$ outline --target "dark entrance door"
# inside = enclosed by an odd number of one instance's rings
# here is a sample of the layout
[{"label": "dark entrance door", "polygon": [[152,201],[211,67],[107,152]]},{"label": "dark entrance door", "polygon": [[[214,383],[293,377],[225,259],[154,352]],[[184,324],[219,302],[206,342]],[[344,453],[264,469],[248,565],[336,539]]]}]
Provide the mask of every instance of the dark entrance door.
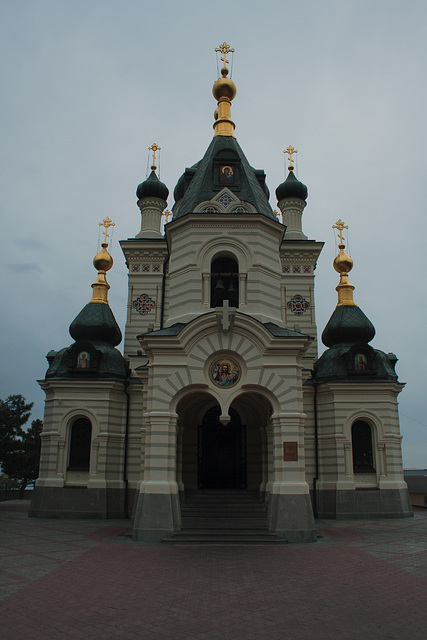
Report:
[{"label": "dark entrance door", "polygon": [[220,413],[220,406],[215,406],[205,414],[202,425],[199,426],[198,443],[198,487],[205,489],[246,489],[246,429],[242,424],[239,414],[231,408],[229,414],[231,418],[230,422],[225,426],[219,421]]}]

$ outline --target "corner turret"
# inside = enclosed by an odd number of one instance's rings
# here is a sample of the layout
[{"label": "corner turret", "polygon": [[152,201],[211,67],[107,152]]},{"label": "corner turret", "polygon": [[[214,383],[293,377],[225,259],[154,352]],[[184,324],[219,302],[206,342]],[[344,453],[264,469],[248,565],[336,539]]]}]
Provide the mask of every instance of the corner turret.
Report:
[{"label": "corner turret", "polygon": [[336,288],[338,295],[338,303],[322,334],[322,341],[329,349],[323,353],[315,365],[313,375],[317,382],[332,381],[352,381],[357,382],[375,379],[379,381],[388,380],[397,381],[397,376],[394,369],[397,359],[393,354],[386,354],[379,350],[372,348],[368,343],[375,337],[375,327],[353,300],[353,294],[354,286],[348,281],[348,274],[353,267],[353,260],[345,251],[345,246],[342,231],[349,228],[341,219],[332,227],[339,231],[339,254],[334,260],[333,266],[340,276],[340,282]]},{"label": "corner turret", "polygon": [[161,226],[162,214],[167,205],[167,200],[169,191],[166,185],[160,181],[156,173],[156,151],[162,150],[155,142],[148,150],[153,152],[153,158],[150,175],[145,181],[138,185],[136,193],[138,200],[137,204],[141,212],[141,230],[136,237],[139,238],[157,238],[162,237]]},{"label": "corner turret", "polygon": [[113,259],[107,250],[108,228],[116,225],[107,217],[99,224],[104,227],[104,239],[101,250],[95,257],[93,263],[98,272],[98,278],[92,285],[93,293],[91,301],[87,303],[70,325],[69,332],[75,343],[57,352],[51,351],[48,355],[49,368],[46,374],[46,379],[53,378],[104,378],[122,380],[127,377],[127,365],[125,360],[118,350],[114,348],[121,342],[122,334],[108,303],[108,291],[110,287],[106,279],[106,272],[113,267]]},{"label": "corner turret", "polygon": [[284,153],[289,155],[289,164],[288,168],[289,172],[287,179],[276,188],[276,195],[278,202],[278,206],[282,214],[283,223],[287,228],[285,240],[306,240],[307,236],[302,231],[302,214],[305,207],[308,194],[308,190],[306,186],[295,177],[292,159],[292,155],[296,154],[298,151],[291,146],[288,146]]}]

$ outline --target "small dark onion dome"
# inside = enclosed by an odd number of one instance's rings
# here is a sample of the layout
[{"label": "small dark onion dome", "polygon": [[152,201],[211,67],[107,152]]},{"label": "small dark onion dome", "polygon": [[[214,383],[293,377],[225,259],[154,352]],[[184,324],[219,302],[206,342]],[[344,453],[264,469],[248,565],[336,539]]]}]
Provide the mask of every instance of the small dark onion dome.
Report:
[{"label": "small dark onion dome", "polygon": [[90,344],[100,358],[96,371],[89,372],[82,374],[87,378],[123,380],[128,376],[127,364],[124,358],[118,350],[113,348],[121,342],[121,331],[108,304],[91,302],[87,304],[72,322],[69,329],[70,334],[76,343],[57,352],[49,352],[48,357],[49,366],[45,379],[58,378],[75,378],[77,373],[70,365],[70,359],[76,358],[76,348],[79,349],[78,343],[83,344],[85,351]]},{"label": "small dark onion dome", "polygon": [[298,198],[306,201],[308,194],[308,187],[298,180],[295,176],[293,170],[290,170],[287,179],[277,187],[276,191],[276,195],[278,202],[286,198]]},{"label": "small dark onion dome", "polygon": [[120,329],[108,304],[91,302],[86,305],[73,321],[69,328],[70,335],[76,341],[86,341],[99,343],[101,342],[115,346],[121,342],[122,337]]},{"label": "small dark onion dome", "polygon": [[338,344],[342,344],[369,343],[375,335],[375,329],[372,323],[358,306],[354,305],[341,305],[336,307],[322,334],[322,341],[328,348]]},{"label": "small dark onion dome", "polygon": [[138,185],[136,193],[138,200],[147,197],[154,197],[159,198],[165,201],[168,199],[169,191],[165,184],[159,180],[154,170],[152,170],[150,175],[145,181]]}]

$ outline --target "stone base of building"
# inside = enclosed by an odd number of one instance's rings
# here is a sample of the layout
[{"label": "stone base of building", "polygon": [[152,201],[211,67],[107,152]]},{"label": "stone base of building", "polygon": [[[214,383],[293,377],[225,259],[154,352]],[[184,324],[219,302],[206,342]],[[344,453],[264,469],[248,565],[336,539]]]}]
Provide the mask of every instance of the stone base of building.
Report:
[{"label": "stone base of building", "polygon": [[317,494],[317,514],[319,518],[332,519],[363,519],[412,517],[413,515],[408,489],[357,489],[355,490],[320,490]]},{"label": "stone base of building", "polygon": [[175,531],[179,531],[181,527],[181,515],[179,498],[178,494],[160,494],[140,493],[137,500],[133,518],[133,539],[137,541],[151,542],[152,543],[160,542],[165,538],[170,537]]},{"label": "stone base of building", "polygon": [[269,530],[275,533],[279,540],[285,540],[290,543],[309,543],[316,542],[317,538],[311,501],[308,494],[289,495],[277,494],[270,494],[268,510],[268,518]]},{"label": "stone base of building", "polygon": [[88,518],[100,519],[123,518],[127,516],[125,512],[125,497],[123,489],[115,488],[88,488],[83,486],[63,487],[45,487],[35,487],[29,512],[29,517],[60,518]]}]

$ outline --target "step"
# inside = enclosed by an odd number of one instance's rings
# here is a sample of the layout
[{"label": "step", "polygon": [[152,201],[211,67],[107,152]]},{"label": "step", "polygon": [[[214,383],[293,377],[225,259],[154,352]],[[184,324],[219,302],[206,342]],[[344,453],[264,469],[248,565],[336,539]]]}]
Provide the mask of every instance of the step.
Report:
[{"label": "step", "polygon": [[286,544],[286,540],[278,540],[274,534],[268,533],[259,533],[242,531],[219,531],[207,531],[193,532],[183,531],[175,533],[173,537],[163,539],[163,543],[171,545],[188,545],[192,544],[203,545],[269,545]]},{"label": "step", "polygon": [[286,541],[278,540],[275,534],[269,532],[267,525],[267,513],[264,503],[259,499],[259,495],[256,491],[221,490],[202,490],[186,493],[185,500],[181,504],[182,530],[163,540],[164,544],[177,544],[234,545],[285,544]]},{"label": "step", "polygon": [[258,522],[251,520],[244,523],[239,523],[234,520],[232,521],[201,519],[199,520],[194,519],[190,520],[182,520],[182,529],[203,529],[203,530],[207,529],[211,530],[217,528],[234,530],[232,529],[237,529],[241,531],[245,531],[249,529],[261,531],[268,531],[267,526],[265,521]]}]

